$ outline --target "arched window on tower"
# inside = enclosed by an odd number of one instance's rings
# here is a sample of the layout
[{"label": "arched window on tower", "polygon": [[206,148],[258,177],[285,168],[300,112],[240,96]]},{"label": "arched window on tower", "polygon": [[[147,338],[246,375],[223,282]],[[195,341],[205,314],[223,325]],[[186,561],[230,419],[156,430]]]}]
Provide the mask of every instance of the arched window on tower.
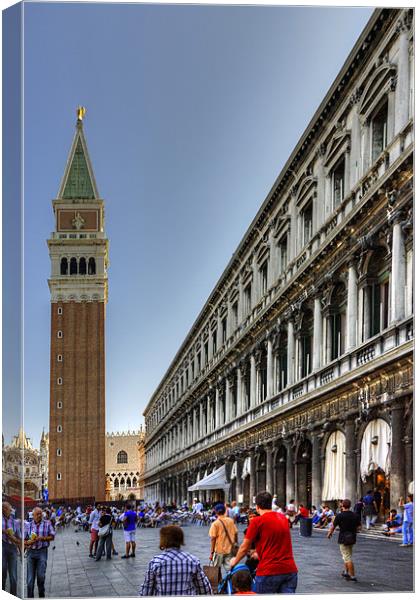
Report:
[{"label": "arched window on tower", "polygon": [[60,274],[63,275],[67,275],[68,273],[68,261],[66,257],[64,257],[61,259],[60,270]]},{"label": "arched window on tower", "polygon": [[86,263],[86,259],[83,257],[81,257],[79,263],[79,274],[82,275],[86,275],[87,270]]},{"label": "arched window on tower", "polygon": [[70,260],[70,275],[77,275],[77,259],[74,257],[73,256]]},{"label": "arched window on tower", "polygon": [[95,259],[92,257],[90,257],[88,263],[88,273],[89,275],[93,275],[96,274],[96,266]]},{"label": "arched window on tower", "polygon": [[128,463],[128,457],[127,453],[123,450],[122,450],[118,452],[117,457],[117,463],[120,464],[124,464]]}]

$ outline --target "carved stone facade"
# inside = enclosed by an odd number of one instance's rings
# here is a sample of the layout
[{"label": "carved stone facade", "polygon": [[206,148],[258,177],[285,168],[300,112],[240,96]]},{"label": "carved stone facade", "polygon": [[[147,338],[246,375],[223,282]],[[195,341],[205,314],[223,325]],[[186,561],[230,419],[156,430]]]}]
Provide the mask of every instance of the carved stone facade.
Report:
[{"label": "carved stone facade", "polygon": [[144,483],[145,461],[144,443],[145,433],[142,428],[138,431],[134,431],[110,433],[106,433],[106,455],[105,459],[107,488],[109,495],[109,500],[136,499],[144,499]]},{"label": "carved stone facade", "polygon": [[[230,496],[250,505],[257,490],[269,489],[284,503],[292,498],[310,505],[347,496],[353,501],[368,487],[379,486],[383,491],[385,504],[395,506],[412,481],[413,315],[413,95],[412,12],[400,9],[376,9],[331,89],[314,116],[213,291],[144,412],[146,424],[146,500],[186,500],[188,487],[223,463],[231,483]],[[324,480],[339,450],[341,465],[339,487],[329,492]],[[334,433],[341,444],[332,443]]]},{"label": "carved stone facade", "polygon": [[23,480],[23,496],[37,500],[42,499],[42,490],[47,487],[48,479],[48,434],[42,433],[39,450],[33,447],[31,440],[27,437],[22,428],[19,433],[14,437],[10,445],[2,445],[2,492],[8,496],[22,496],[22,478]]}]

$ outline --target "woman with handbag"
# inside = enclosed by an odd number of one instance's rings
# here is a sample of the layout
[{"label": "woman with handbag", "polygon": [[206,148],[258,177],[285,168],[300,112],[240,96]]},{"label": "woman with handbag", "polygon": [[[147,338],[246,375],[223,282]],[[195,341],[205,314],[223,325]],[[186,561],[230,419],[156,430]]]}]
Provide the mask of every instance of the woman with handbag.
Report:
[{"label": "woman with handbag", "polygon": [[215,506],[215,510],[217,517],[210,527],[209,534],[211,541],[210,561],[213,566],[224,566],[226,571],[230,570],[229,560],[236,555],[238,547],[238,530],[232,518],[226,516],[226,508],[224,504],[220,503]]},{"label": "woman with handbag", "polygon": [[95,559],[95,561],[100,561],[105,547],[106,552],[106,556],[107,560],[111,560],[112,544],[112,519],[113,519],[110,507],[103,507],[101,513],[99,521],[99,529],[98,533],[99,541]]}]

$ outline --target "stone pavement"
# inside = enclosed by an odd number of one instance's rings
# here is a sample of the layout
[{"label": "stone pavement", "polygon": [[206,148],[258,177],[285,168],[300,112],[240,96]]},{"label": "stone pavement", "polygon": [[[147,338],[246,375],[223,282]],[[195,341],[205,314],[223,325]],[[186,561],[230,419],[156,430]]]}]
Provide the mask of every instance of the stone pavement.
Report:
[{"label": "stone pavement", "polygon": [[[337,531],[331,541],[326,538],[326,530],[314,531],[312,538],[301,538],[297,530],[293,530],[293,548],[299,571],[298,593],[392,592],[413,590],[413,548],[399,548],[399,541],[367,534],[360,534],[354,553],[358,583],[348,582],[341,577],[342,563],[337,542]],[[119,555],[107,561],[103,558],[99,563],[88,557],[89,534],[85,532],[76,532],[71,528],[58,534],[49,552],[46,586],[47,597],[137,596],[148,562],[152,556],[158,553],[159,529],[137,529],[137,555],[134,559],[121,560],[124,550],[123,531],[114,531],[114,543]],[[200,558],[202,564],[208,563],[209,543],[207,527],[187,526],[184,530],[186,549]],[[245,527],[241,526],[240,541]]]}]

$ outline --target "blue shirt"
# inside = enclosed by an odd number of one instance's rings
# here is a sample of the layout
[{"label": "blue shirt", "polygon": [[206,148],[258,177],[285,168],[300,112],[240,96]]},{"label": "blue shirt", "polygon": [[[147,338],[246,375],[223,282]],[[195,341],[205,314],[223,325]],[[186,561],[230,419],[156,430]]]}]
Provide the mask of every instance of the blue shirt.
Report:
[{"label": "blue shirt", "polygon": [[412,501],[408,503],[404,504],[404,516],[403,521],[412,523],[413,521],[413,511],[414,507]]},{"label": "blue shirt", "polygon": [[131,511],[126,511],[124,515],[124,530],[127,531],[131,531],[135,530],[136,526],[136,523],[137,515],[135,511],[129,510]]}]

